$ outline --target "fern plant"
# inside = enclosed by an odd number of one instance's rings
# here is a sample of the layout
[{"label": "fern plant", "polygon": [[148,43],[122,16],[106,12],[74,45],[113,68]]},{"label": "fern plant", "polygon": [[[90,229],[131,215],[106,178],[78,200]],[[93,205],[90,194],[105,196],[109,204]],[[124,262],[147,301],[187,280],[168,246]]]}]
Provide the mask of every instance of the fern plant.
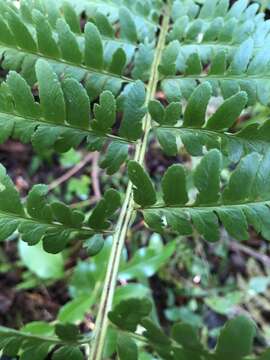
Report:
[{"label": "fern plant", "polygon": [[[136,216],[143,217],[146,227],[160,234],[192,235],[195,231],[208,241],[215,242],[220,239],[219,229],[223,226],[231,236],[241,241],[249,238],[248,226],[252,226],[257,233],[270,241],[270,121],[253,122],[239,129],[238,120],[248,107],[260,103],[266,106],[270,103],[270,76],[269,59],[270,27],[257,3],[239,0],[230,6],[229,0],[132,0],[80,0],[74,1],[22,0],[18,2],[0,0],[0,50],[3,68],[7,74],[0,87],[0,143],[10,138],[32,144],[35,151],[41,154],[46,151],[64,152],[83,145],[88,151],[99,151],[105,155],[100,165],[110,176],[122,167],[127,172],[129,180],[125,193],[110,188],[88,216],[60,202],[46,200],[48,188],[44,185],[35,185],[25,200],[21,200],[4,167],[0,167],[0,240],[6,239],[15,232],[30,246],[42,241],[44,251],[54,253],[63,251],[69,242],[82,240],[91,257],[102,251],[107,235],[113,235],[113,240],[93,332],[84,337],[75,325],[66,323],[36,325],[30,323],[18,331],[0,327],[0,346],[4,354],[25,360],[44,359],[52,351],[52,359],[84,359],[83,348],[90,348],[89,360],[102,360],[108,328],[117,332],[116,348],[119,359],[139,359],[138,344],[142,344],[160,359],[266,360],[270,358],[269,350],[258,356],[253,355],[252,346],[256,333],[254,322],[242,316],[230,320],[221,332],[215,350],[205,348],[194,328],[184,323],[176,324],[168,336],[151,315],[152,302],[145,298],[132,298],[113,305],[121,258],[127,234]],[[176,156],[182,148],[194,158],[200,157],[194,170],[189,171],[180,163],[167,168],[157,188],[152,182],[144,163],[151,140],[157,141],[168,156]],[[210,107],[215,98],[218,104],[213,112]],[[81,26],[81,14],[86,18],[86,24]]]}]

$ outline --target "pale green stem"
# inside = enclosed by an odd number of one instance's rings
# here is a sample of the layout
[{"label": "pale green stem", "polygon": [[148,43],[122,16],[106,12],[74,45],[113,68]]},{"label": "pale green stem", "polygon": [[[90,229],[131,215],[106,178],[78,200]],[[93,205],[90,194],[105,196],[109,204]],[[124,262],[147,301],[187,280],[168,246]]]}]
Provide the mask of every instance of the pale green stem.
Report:
[{"label": "pale green stem", "polygon": [[[113,299],[116,286],[121,256],[127,234],[135,207],[132,194],[132,185],[129,181],[127,188],[125,198],[117,224],[112,247],[105,280],[94,333],[94,337],[91,346],[91,352],[89,360],[101,360],[108,326],[108,314],[112,307]],[[162,51],[165,47],[166,37],[168,30],[170,17],[169,12],[166,12],[161,29],[152,67],[151,76],[147,89],[146,104],[155,96],[159,79],[158,67],[161,61]],[[144,119],[144,134],[141,140],[137,143],[134,159],[143,165],[148,138],[151,127],[151,118],[149,114],[147,114]]]}]

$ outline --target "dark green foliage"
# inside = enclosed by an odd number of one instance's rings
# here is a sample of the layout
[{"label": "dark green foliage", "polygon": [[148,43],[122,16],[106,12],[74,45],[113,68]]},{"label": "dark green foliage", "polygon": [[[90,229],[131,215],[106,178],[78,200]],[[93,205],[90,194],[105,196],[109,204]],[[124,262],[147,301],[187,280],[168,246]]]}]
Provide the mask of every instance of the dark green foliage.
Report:
[{"label": "dark green foliage", "polygon": [[148,192],[144,192],[146,178],[150,181],[146,174],[141,177],[142,170],[138,164],[133,164],[134,170],[131,179],[140,193],[141,197],[135,200],[141,206],[141,210],[145,216],[145,221],[156,230],[165,227],[169,227],[174,231],[182,235],[191,234],[193,229],[188,224],[193,223],[194,228],[206,239],[210,241],[217,241],[219,237],[219,220],[223,224],[230,235],[240,240],[248,240],[248,224],[252,225],[258,233],[269,240],[269,204],[270,199],[269,194],[270,185],[268,176],[270,155],[269,151],[264,155],[252,153],[243,158],[231,175],[226,187],[221,190],[221,180],[222,158],[220,153],[216,150],[211,150],[202,160],[196,169],[193,176],[195,185],[198,191],[196,199],[187,198],[187,184],[182,166],[174,165],[168,169],[162,180],[163,198],[163,203],[155,203],[154,198],[148,203]]},{"label": "dark green foliage", "polygon": [[[83,213],[72,209],[60,202],[48,202],[45,197],[49,189],[44,185],[36,185],[29,193],[24,207],[21,201],[18,193],[10,179],[6,174],[4,167],[0,166],[0,180],[1,184],[0,199],[0,220],[1,226],[0,235],[0,239],[4,240],[18,230],[21,235],[22,239],[30,245],[34,245],[42,240],[44,250],[51,253],[56,253],[62,251],[66,246],[67,242],[73,238],[82,239],[89,238],[96,232],[102,232],[110,226],[108,220],[116,211],[120,205],[120,195],[114,190],[108,190],[108,192],[96,207],[88,221],[89,227]],[[109,196],[110,205],[102,214],[102,220],[95,215],[106,205],[106,200]],[[110,193],[113,197],[111,199]]]},{"label": "dark green foliage", "polygon": [[[127,300],[123,302],[116,306],[114,310],[109,313],[109,319],[115,324],[121,328],[121,329],[133,332],[136,331],[137,326],[141,321],[145,317],[150,313],[152,306],[151,302],[146,298],[142,299],[133,299]],[[129,311],[133,309],[136,311]]]},{"label": "dark green foliage", "polygon": [[[153,12],[158,13],[158,6],[155,11],[150,3],[143,7],[146,17],[142,16],[135,9],[135,14],[138,13],[138,21],[134,21],[134,15],[124,4],[117,9],[118,3],[111,8],[109,3],[107,8],[113,11],[112,17],[120,20],[120,42],[116,37],[115,30],[103,6],[92,4],[93,8],[85,1],[83,6],[79,8],[79,12],[86,10],[88,16],[94,22],[88,22],[82,32],[80,26],[80,18],[74,9],[78,4],[72,4],[71,0],[56,2],[52,0],[45,2],[41,6],[38,2],[30,0],[23,0],[19,10],[9,3],[2,0],[0,4],[1,11],[0,26],[1,30],[0,43],[0,53],[4,55],[3,66],[7,69],[19,70],[31,85],[35,80],[34,65],[38,58],[43,58],[50,62],[60,74],[67,73],[73,77],[81,79],[85,77],[89,78],[94,89],[99,92],[108,89],[118,92],[122,82],[128,82],[133,80],[122,76],[127,66],[132,63],[134,58],[134,72],[140,76],[139,68],[143,66],[149,68],[150,64],[136,52],[138,38],[149,36],[149,40],[153,40],[157,26],[156,22],[148,19]],[[95,80],[104,82],[100,90]]]},{"label": "dark green foliage", "polygon": [[[83,343],[87,342],[90,339],[80,339],[75,337],[80,333],[76,326],[70,325],[58,324],[55,328],[51,325],[41,322],[36,322],[34,323],[30,323],[19,331],[0,327],[0,349],[3,350],[3,354],[13,357],[20,354],[20,359],[27,360],[31,359],[40,360],[44,360],[51,351],[57,346],[57,350],[53,353],[53,360],[63,360],[68,358],[74,360],[84,360],[83,354],[79,348],[80,344],[79,340]],[[54,334],[55,331],[56,337]]]},{"label": "dark green foliage", "polygon": [[211,87],[207,82],[198,86],[193,92],[190,97],[186,108],[184,112],[183,119],[179,116],[177,121],[172,124],[170,120],[161,122],[159,121],[165,111],[157,101],[154,109],[152,105],[148,108],[154,121],[161,123],[156,129],[156,135],[162,147],[167,154],[172,155],[176,155],[182,143],[190,154],[194,156],[201,156],[203,153],[203,148],[205,145],[208,149],[217,148],[232,161],[237,162],[243,155],[255,150],[259,152],[266,151],[269,145],[269,120],[262,123],[255,123],[245,126],[238,132],[233,131],[233,127],[247,103],[247,96],[245,92],[240,92],[225,100],[210,118],[206,117],[207,106],[210,99]]},{"label": "dark green foliage", "polygon": [[[244,360],[246,356],[251,355],[251,350],[256,333],[256,328],[253,322],[247,318],[242,316],[236,317],[228,322],[221,331],[216,348],[212,351],[205,348],[200,341],[197,332],[191,325],[183,323],[178,323],[173,326],[171,337],[167,336],[159,326],[150,317],[151,307],[145,307],[146,314],[143,316],[141,306],[145,300],[140,301],[131,298],[129,301],[121,302],[109,316],[111,321],[121,329],[125,329],[130,331],[129,338],[125,336],[121,339],[120,346],[118,346],[118,352],[120,359],[127,359],[122,355],[130,353],[130,359],[139,359],[136,355],[136,346],[132,339],[134,333],[136,334],[137,326],[142,326],[145,330],[142,335],[141,340],[147,343],[149,347],[163,359],[199,360],[206,359],[221,360],[225,359],[240,360]],[[128,326],[124,316],[128,305],[134,305],[137,304],[137,307],[132,307],[133,311],[133,319],[132,326]]]},{"label": "dark green foliage", "polygon": [[134,191],[134,199],[139,205],[144,206],[149,206],[153,205],[156,201],[156,195],[154,187],[149,177],[144,170],[138,163],[134,161],[130,161],[128,164],[128,171],[129,177],[132,182],[134,186],[133,193]]},{"label": "dark green foliage", "polygon": [[[95,105],[93,115],[90,110],[90,100],[84,87],[76,79],[67,79],[61,82],[48,63],[43,60],[39,60],[36,65],[36,71],[38,80],[40,103],[36,103],[29,87],[24,79],[14,71],[9,73],[6,83],[2,83],[0,90],[0,125],[2,129],[0,139],[2,143],[12,136],[25,143],[31,141],[36,151],[41,153],[53,148],[57,151],[65,152],[72,147],[78,147],[84,140],[92,151],[101,150],[106,139],[114,142],[109,146],[107,156],[102,163],[102,167],[107,168],[110,174],[115,173],[128,156],[128,142],[138,139],[142,131],[142,119],[145,112],[139,109],[134,112],[140,104],[144,104],[145,96],[143,84],[139,81],[131,85],[128,93],[130,97],[125,102],[123,112],[123,120],[120,132],[121,138],[112,134],[112,128],[116,121],[116,101],[111,92],[106,91],[101,94],[100,103]],[[133,122],[133,126],[126,129],[126,118]]]}]

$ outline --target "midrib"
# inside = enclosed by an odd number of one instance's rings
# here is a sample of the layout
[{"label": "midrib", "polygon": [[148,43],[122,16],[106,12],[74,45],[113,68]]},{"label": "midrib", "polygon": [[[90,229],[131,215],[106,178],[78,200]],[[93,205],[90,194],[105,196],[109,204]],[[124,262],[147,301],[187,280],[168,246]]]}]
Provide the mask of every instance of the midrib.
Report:
[{"label": "midrib", "polygon": [[[90,345],[91,347],[90,360],[101,360],[108,326],[108,314],[112,307],[113,299],[116,286],[121,256],[128,230],[132,220],[132,216],[135,209],[135,205],[132,194],[132,183],[129,181],[127,188],[125,198],[117,224],[110,256],[100,304],[95,329],[94,338]],[[165,46],[166,36],[169,28],[170,16],[170,9],[166,8],[156,49],[154,60],[152,66],[151,76],[147,87],[146,104],[155,96],[159,80],[159,76],[158,67],[160,63],[163,50]],[[149,113],[147,113],[144,119],[144,126],[143,124],[144,133],[142,138],[136,146],[134,159],[142,165],[144,164],[144,160],[148,139],[149,133],[151,129],[151,117]]]}]

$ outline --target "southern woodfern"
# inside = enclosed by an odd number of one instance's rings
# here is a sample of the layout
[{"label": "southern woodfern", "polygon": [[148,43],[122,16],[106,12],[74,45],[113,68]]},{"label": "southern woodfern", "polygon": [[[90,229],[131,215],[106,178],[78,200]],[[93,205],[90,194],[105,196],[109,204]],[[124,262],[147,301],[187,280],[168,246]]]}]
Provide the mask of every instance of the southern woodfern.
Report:
[{"label": "southern woodfern", "polygon": [[[252,344],[256,330],[252,321],[242,317],[231,319],[221,332],[216,349],[212,351],[205,348],[192,327],[182,323],[174,326],[170,337],[151,319],[152,303],[147,299],[131,299],[112,307],[120,260],[127,233],[136,215],[144,217],[145,224],[158,233],[170,232],[183,235],[191,235],[196,231],[209,241],[214,242],[220,238],[219,230],[221,225],[236,239],[243,240],[249,238],[248,225],[270,241],[270,121],[254,122],[236,131],[234,126],[244,109],[257,103],[268,105],[270,101],[270,28],[259,8],[259,4],[245,0],[237,0],[230,8],[228,0],[207,0],[198,2],[194,0],[69,0],[21,0],[18,8],[13,1],[0,0],[0,50],[3,68],[9,72],[0,87],[0,142],[4,142],[10,137],[32,145],[39,154],[49,149],[58,152],[65,152],[80,145],[91,151],[105,152],[105,158],[101,165],[111,175],[125,164],[130,181],[124,194],[109,189],[88,217],[60,202],[49,203],[46,199],[47,187],[39,184],[31,190],[26,199],[22,202],[4,168],[0,166],[0,239],[6,239],[17,230],[23,240],[32,246],[42,240],[44,250],[53,253],[62,251],[70,240],[83,240],[93,256],[102,249],[105,234],[113,234],[113,243],[94,331],[87,337],[81,336],[76,326],[69,324],[48,325],[48,329],[41,334],[36,334],[33,328],[27,325],[19,331],[0,327],[0,346],[5,353],[26,360],[42,360],[55,348],[53,359],[83,359],[82,347],[90,345],[89,360],[101,360],[109,324],[119,331],[117,346],[119,359],[138,359],[137,341],[142,342],[161,359],[226,360],[256,359],[252,354]],[[175,156],[183,146],[190,155],[201,158],[194,171],[189,172],[180,164],[173,164],[163,175],[160,187],[155,188],[143,165],[150,139],[156,139],[167,155]],[[88,21],[81,31],[80,16],[83,12]],[[215,96],[219,103],[215,111],[209,110]],[[270,359],[269,349],[257,359],[264,360]],[[193,182],[193,192],[188,191],[187,182]],[[114,219],[118,210],[118,221],[114,224],[108,220]],[[223,171],[234,168],[229,177]],[[162,91],[162,98],[156,99],[157,91]]]}]

